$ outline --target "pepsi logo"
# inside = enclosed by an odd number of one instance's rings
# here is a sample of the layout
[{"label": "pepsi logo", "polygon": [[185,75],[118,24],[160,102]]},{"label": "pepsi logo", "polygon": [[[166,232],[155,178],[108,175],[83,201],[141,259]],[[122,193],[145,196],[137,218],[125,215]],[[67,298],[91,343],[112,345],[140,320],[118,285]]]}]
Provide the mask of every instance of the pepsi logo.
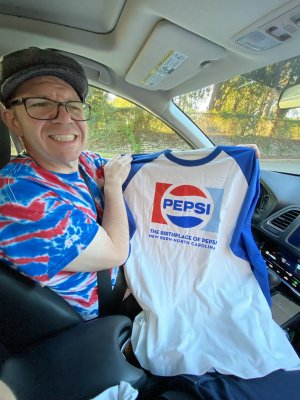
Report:
[{"label": "pepsi logo", "polygon": [[156,185],[152,217],[152,222],[163,224],[171,223],[182,228],[191,228],[201,225],[201,227],[205,226],[210,220],[213,214],[214,203],[209,192],[192,185],[173,185],[171,184],[158,182]]}]

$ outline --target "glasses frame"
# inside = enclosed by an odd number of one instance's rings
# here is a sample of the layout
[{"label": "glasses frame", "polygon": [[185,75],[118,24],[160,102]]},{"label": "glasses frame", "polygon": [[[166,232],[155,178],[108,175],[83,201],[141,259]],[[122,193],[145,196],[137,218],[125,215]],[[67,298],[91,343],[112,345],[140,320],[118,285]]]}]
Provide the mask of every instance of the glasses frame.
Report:
[{"label": "glasses frame", "polygon": [[[35,97],[25,97],[11,101],[9,102],[8,107],[8,108],[13,106],[24,105],[26,111],[28,116],[33,119],[40,120],[53,120],[57,118],[59,113],[59,107],[63,105],[65,109],[68,114],[72,120],[77,121],[87,121],[90,119],[91,115],[91,107],[88,103],[81,101],[77,100],[64,102],[55,101],[55,100],[44,97],[37,97],[33,96]],[[38,118],[31,115],[30,114],[27,108],[27,100],[29,100],[30,99],[38,99],[52,101],[50,102],[56,103],[57,107],[57,110],[56,115],[50,118]],[[69,103],[79,103],[88,107],[89,113],[88,118],[82,119],[76,119],[72,117],[67,108]]]}]

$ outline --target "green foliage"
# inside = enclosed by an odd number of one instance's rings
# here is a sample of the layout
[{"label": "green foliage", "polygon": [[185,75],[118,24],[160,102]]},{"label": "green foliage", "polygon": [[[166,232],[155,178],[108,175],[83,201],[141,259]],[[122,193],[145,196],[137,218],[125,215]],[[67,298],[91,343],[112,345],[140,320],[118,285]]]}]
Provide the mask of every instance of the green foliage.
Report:
[{"label": "green foliage", "polygon": [[[143,151],[145,138],[155,135],[162,136],[171,134],[175,136],[175,132],[150,113],[124,99],[117,97],[95,88],[91,87],[87,101],[92,105],[92,116],[89,122],[89,133],[88,137],[87,148],[105,155],[111,156],[117,152],[129,152],[138,153]],[[155,146],[157,139],[149,148],[150,151],[158,150]]]},{"label": "green foliage", "polygon": [[[299,79],[300,57],[296,57],[284,62],[280,62],[240,76],[235,77],[227,81],[187,94],[176,99],[176,103],[188,114],[209,137],[219,135],[240,138],[250,137],[254,138],[265,137],[283,139],[300,140],[299,119],[290,117],[287,111],[279,111],[277,104],[281,92],[284,87],[296,83]],[[205,112],[200,111],[205,103]]]},{"label": "green foliage", "polygon": [[[217,135],[232,136],[243,137],[247,136],[256,137],[267,137],[274,136],[272,137],[300,140],[300,126],[298,120],[292,120],[285,118],[280,119],[270,118],[262,118],[254,115],[249,118],[249,116],[241,113],[240,114],[236,114],[225,112],[212,112],[208,113],[196,113],[191,116],[197,124],[210,136]],[[273,129],[276,122],[276,131]]]},{"label": "green foliage", "polygon": [[[278,146],[284,154],[289,147],[289,140],[296,149],[300,142],[299,113],[292,114],[287,111],[280,111],[277,106],[278,99],[282,88],[299,80],[300,57],[295,57],[287,62],[283,62],[269,66],[260,69],[202,89],[177,97],[174,102],[187,113],[212,140],[222,138],[224,145],[227,141],[233,144],[251,142],[262,143],[266,150],[266,155],[273,153],[272,141],[283,144]],[[126,100],[95,88],[90,88],[90,93],[87,101],[92,104],[92,116],[89,122],[89,135],[87,148],[109,156],[115,153],[158,151],[168,147],[182,149],[190,147],[175,132],[150,113],[133,104]],[[270,144],[266,141],[271,138]]]}]

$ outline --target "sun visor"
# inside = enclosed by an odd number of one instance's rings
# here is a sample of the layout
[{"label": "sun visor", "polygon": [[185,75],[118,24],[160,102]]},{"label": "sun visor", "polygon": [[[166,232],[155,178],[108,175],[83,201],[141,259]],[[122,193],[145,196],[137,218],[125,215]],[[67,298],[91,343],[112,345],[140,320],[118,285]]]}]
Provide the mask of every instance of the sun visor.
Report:
[{"label": "sun visor", "polygon": [[[67,0],[35,1],[13,0],[1,0],[0,9],[0,14],[4,14],[41,21],[45,21],[59,25],[76,28],[82,30],[102,34],[111,32],[115,27],[125,4],[126,0],[88,0],[87,4],[81,1]],[[35,3],[39,3],[37,8]]]},{"label": "sun visor", "polygon": [[225,54],[225,49],[220,46],[167,21],[162,21],[156,26],[138,55],[128,72],[125,79],[130,83],[151,90],[169,90],[198,73],[204,68],[215,61],[221,59]]}]

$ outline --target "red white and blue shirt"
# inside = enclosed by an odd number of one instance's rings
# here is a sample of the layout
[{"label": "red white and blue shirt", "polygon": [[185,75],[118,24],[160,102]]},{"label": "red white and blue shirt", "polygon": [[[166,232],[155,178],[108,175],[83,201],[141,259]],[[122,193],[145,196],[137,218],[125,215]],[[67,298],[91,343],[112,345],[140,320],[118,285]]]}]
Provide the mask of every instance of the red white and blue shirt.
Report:
[{"label": "red white and blue shirt", "polygon": [[[32,278],[39,283],[52,289],[67,300],[82,317],[86,320],[98,317],[98,306],[97,277],[96,272],[70,272],[62,270],[90,244],[99,228],[97,217],[101,219],[104,205],[104,201],[101,189],[103,185],[103,166],[106,161],[96,154],[89,152],[83,152],[80,157],[80,166],[84,172],[94,196],[94,201],[87,186],[79,172],[67,174],[50,172],[39,166],[31,157],[24,155],[13,158],[0,172],[0,259],[9,266]],[[116,270],[112,270],[112,278],[114,281]]]}]

